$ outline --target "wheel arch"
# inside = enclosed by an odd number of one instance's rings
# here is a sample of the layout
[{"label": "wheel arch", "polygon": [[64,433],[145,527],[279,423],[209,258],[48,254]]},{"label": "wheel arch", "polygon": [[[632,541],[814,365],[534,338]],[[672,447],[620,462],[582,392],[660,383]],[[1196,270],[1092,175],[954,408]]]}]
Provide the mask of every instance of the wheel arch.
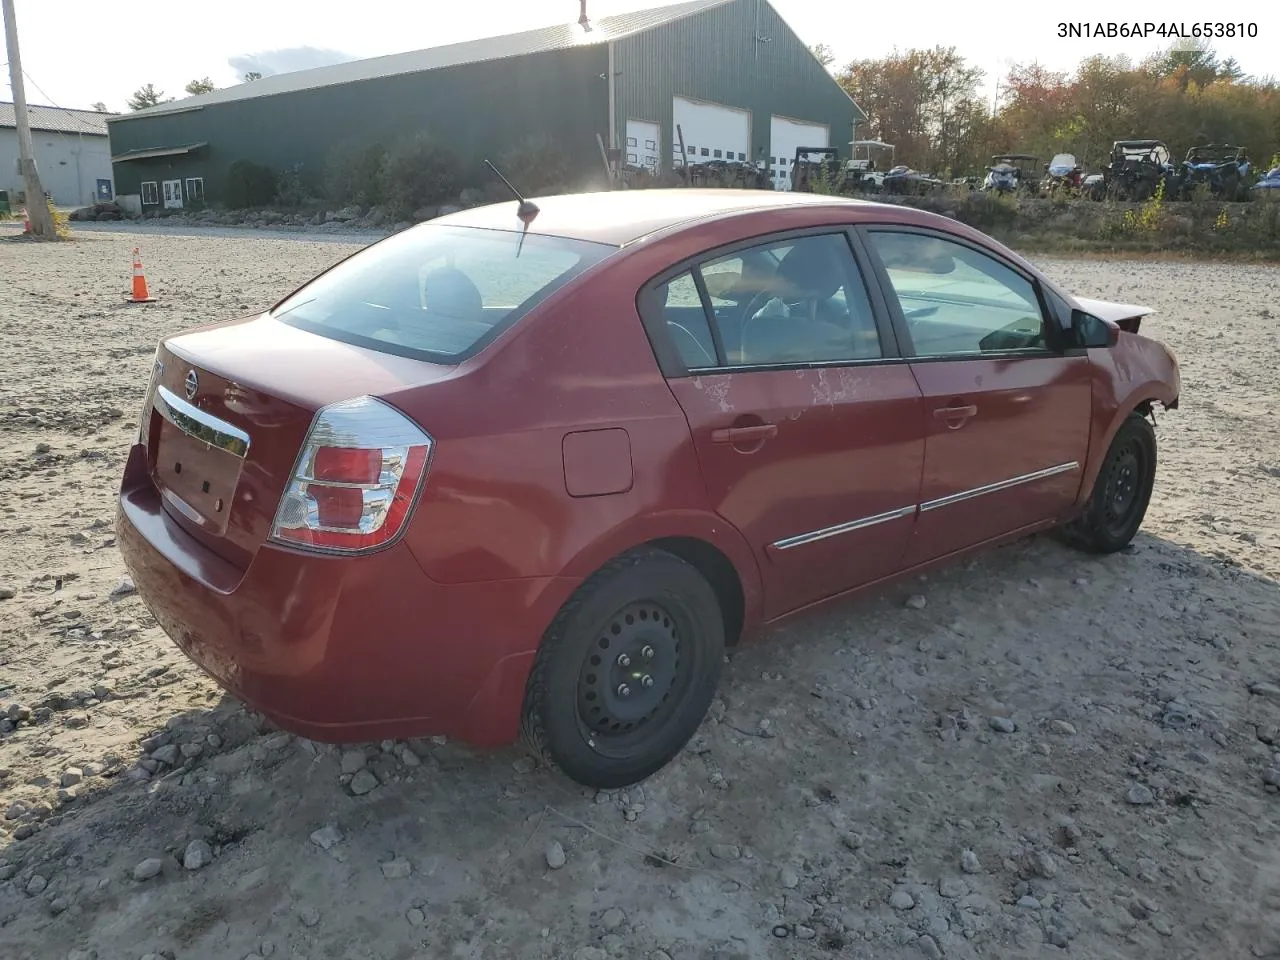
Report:
[{"label": "wheel arch", "polygon": [[1115,406],[1106,427],[1090,445],[1090,456],[1083,475],[1077,503],[1082,504],[1089,499],[1099,472],[1113,441],[1121,426],[1132,414],[1137,413],[1144,417],[1152,417],[1157,403],[1165,410],[1177,409],[1179,396],[1167,385],[1154,380],[1135,390],[1120,403]]}]

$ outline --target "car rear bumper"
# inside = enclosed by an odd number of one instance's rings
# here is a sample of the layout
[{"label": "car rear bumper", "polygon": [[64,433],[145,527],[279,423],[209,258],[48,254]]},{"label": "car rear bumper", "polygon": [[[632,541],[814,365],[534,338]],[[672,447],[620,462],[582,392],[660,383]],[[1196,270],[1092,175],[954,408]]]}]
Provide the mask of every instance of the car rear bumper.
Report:
[{"label": "car rear bumper", "polygon": [[119,498],[117,531],[121,554],[140,594],[161,627],[190,658],[224,688],[289,731],[327,743],[446,734],[479,747],[498,746],[515,738],[526,678],[541,634],[576,583],[559,577],[445,585],[430,580],[404,544],[360,558],[322,557],[263,544],[245,569],[236,568],[190,536],[166,512],[146,470],[144,447],[132,450]]}]

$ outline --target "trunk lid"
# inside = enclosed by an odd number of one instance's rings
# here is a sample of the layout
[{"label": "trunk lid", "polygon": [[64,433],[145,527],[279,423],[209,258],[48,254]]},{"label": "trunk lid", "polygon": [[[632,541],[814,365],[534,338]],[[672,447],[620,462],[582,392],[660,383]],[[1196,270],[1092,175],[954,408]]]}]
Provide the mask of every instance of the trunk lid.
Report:
[{"label": "trunk lid", "polygon": [[362,395],[383,396],[404,388],[450,378],[457,368],[378,352],[303,331],[264,315],[193,330],[167,339],[160,346],[142,427],[150,475],[170,516],[200,542],[243,570],[269,535],[275,512],[316,412],[326,404]]}]

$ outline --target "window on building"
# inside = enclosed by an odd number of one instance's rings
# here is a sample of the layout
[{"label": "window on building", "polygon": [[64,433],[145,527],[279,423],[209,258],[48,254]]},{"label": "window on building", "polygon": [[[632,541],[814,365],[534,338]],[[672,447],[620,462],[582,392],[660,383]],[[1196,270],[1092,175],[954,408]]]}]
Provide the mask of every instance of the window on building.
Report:
[{"label": "window on building", "polygon": [[687,148],[687,153],[690,155],[696,155],[696,147],[690,144]]},{"label": "window on building", "polygon": [[159,203],[159,194],[158,183],[154,181],[141,182],[141,202],[145,205],[153,205]]},{"label": "window on building", "polygon": [[743,152],[738,152],[737,157],[738,161],[746,161],[746,154]]},{"label": "window on building", "polygon": [[722,151],[719,149],[714,149],[714,158],[722,158]]},{"label": "window on building", "polygon": [[700,150],[700,156],[707,157],[710,153],[709,148],[703,146]]},{"label": "window on building", "polygon": [[204,187],[203,178],[188,178],[186,181],[186,193],[188,202],[202,202],[204,199]]},{"label": "window on building", "polygon": [[637,139],[630,136],[626,138],[626,146],[633,147],[637,146]]}]

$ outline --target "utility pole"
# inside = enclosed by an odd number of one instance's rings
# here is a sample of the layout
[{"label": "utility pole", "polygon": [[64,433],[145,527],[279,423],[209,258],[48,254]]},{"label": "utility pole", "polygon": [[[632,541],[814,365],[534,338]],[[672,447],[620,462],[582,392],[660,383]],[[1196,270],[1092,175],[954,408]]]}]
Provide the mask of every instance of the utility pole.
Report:
[{"label": "utility pole", "polygon": [[55,226],[40,181],[33,153],[32,141],[24,87],[24,78],[20,59],[16,19],[13,0],[0,0],[0,6],[3,10],[11,84],[16,120],[16,131],[19,145],[20,165],[24,180],[27,200],[26,207],[32,235],[37,239],[49,240],[56,239]]}]

